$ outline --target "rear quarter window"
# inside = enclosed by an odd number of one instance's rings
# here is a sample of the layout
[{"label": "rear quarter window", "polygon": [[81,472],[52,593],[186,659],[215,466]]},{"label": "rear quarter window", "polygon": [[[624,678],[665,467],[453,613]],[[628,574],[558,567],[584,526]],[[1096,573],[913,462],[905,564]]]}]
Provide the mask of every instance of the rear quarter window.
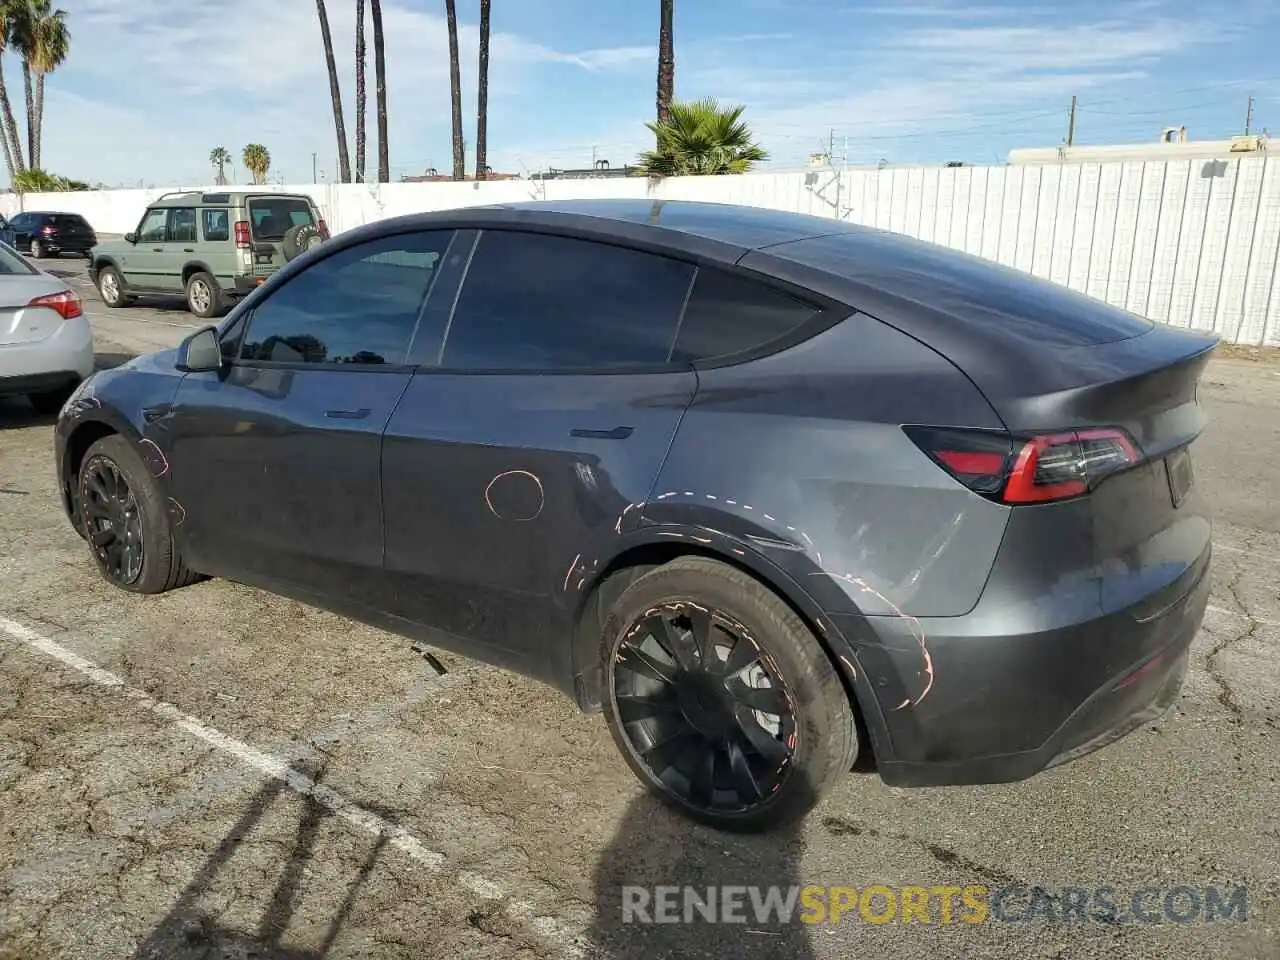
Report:
[{"label": "rear quarter window", "polygon": [[699,269],[680,327],[671,359],[678,363],[716,360],[757,351],[789,336],[819,312],[818,308],[756,280],[712,268]]}]

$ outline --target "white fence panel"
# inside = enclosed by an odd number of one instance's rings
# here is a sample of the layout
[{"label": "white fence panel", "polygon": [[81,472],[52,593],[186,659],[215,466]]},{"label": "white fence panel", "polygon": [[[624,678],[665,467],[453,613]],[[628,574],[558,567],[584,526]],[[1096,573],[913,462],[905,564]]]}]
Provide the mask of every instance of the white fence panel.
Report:
[{"label": "white fence panel", "polygon": [[[303,192],[313,197],[334,233],[398,215],[502,202],[615,197],[719,202],[787,210],[879,227],[995,260],[1158,320],[1218,333],[1227,341],[1280,346],[1280,157],[1228,157],[1216,160],[1156,160],[1034,166],[856,168],[844,171],[824,166],[805,171],[651,181],[642,177],[571,180],[266,186],[263,190]],[[135,229],[147,205],[162,195],[180,188],[0,196],[0,211],[9,216],[21,209],[54,209],[82,213],[101,234],[121,234]]]}]

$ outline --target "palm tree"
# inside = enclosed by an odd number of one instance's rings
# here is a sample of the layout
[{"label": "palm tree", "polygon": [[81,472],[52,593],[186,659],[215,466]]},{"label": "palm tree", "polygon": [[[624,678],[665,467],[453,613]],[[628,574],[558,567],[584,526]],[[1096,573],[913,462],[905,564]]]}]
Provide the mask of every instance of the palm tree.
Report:
[{"label": "palm tree", "polygon": [[339,173],[341,182],[350,182],[351,178],[350,164],[341,99],[341,92],[337,72],[331,35],[324,0],[316,0],[318,18],[320,23],[326,63],[329,77],[331,98],[334,116],[335,128],[338,143]]},{"label": "palm tree", "polygon": [[460,69],[455,0],[445,0],[450,59],[451,104],[452,117],[453,165],[453,180],[465,180],[465,163],[462,126],[461,101]]},{"label": "palm tree", "polygon": [[255,185],[265,184],[271,161],[270,153],[264,145],[256,143],[245,145],[242,152],[242,162],[251,174]]},{"label": "palm tree", "polygon": [[225,173],[225,167],[232,162],[232,157],[229,151],[223,146],[219,146],[212,149],[209,156],[209,160],[212,165],[217,168],[216,181],[216,185],[226,185],[227,181]]},{"label": "palm tree", "polygon": [[364,22],[366,0],[357,0],[357,8],[355,46],[355,64],[356,96],[355,119],[356,126],[355,141],[356,158],[355,163],[355,182],[364,182],[366,165],[366,110],[367,100],[366,77],[366,48]]},{"label": "palm tree", "polygon": [[476,180],[484,180],[487,172],[487,113],[490,28],[490,14],[491,0],[480,0],[479,45],[479,66],[477,112],[476,159]]},{"label": "palm tree", "polygon": [[17,46],[17,29],[20,16],[11,0],[0,0],[0,110],[2,114],[5,153],[11,180],[26,169],[22,147],[22,142],[5,85],[3,68],[2,55],[5,48]]},{"label": "palm tree", "polygon": [[[45,76],[59,67],[65,60],[69,51],[70,35],[66,25],[66,12],[60,9],[53,9],[49,0],[26,0],[26,5],[20,8],[20,45],[24,58],[24,76],[28,101],[28,127],[29,167],[37,169],[41,168],[42,125],[43,119]],[[32,76],[34,76],[34,96],[32,92]]]},{"label": "palm tree", "polygon": [[741,120],[744,106],[721,107],[714,98],[706,98],[688,103],[672,102],[668,121],[646,123],[658,142],[655,150],[642,152],[637,163],[648,176],[677,176],[745,173],[756,163],[767,159],[767,153],[753,142],[749,128]]},{"label": "palm tree", "polygon": [[390,178],[389,153],[387,130],[387,101],[384,41],[381,0],[369,0],[374,32],[376,98],[377,104],[377,121],[379,141],[379,182],[388,182]]},{"label": "palm tree", "polygon": [[671,105],[674,93],[674,58],[673,35],[674,0],[660,0],[660,23],[656,105],[658,123],[666,123],[670,118]]}]

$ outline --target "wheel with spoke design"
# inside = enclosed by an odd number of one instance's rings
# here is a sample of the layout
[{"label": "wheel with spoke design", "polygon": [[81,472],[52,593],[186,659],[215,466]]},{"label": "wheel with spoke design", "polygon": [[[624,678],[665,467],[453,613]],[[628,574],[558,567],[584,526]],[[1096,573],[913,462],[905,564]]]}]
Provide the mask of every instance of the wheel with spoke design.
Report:
[{"label": "wheel with spoke design", "polygon": [[79,469],[77,507],[81,532],[102,575],[116,587],[138,593],[157,593],[193,582],[199,577],[184,565],[172,535],[170,512],[157,480],[131,443],[119,434],[98,439],[86,452]]},{"label": "wheel with spoke design", "polygon": [[773,592],[743,572],[710,559],[686,557],[654,569],[633,582],[608,612],[602,645],[605,710],[612,735],[635,773],[664,801],[700,821],[732,830],[766,830],[805,815],[829,784],[848,773],[857,751],[856,730],[848,697],[824,650],[799,617]]}]

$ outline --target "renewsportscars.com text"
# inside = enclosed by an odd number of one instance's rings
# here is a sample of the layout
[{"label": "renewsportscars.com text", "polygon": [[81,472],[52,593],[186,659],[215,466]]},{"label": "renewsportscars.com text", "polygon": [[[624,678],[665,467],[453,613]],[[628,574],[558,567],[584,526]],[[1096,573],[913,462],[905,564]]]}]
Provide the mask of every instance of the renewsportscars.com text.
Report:
[{"label": "renewsportscars.com text", "polygon": [[763,924],[864,922],[871,923],[981,924],[990,922],[1144,924],[1244,921],[1248,918],[1248,890],[1243,887],[1190,886],[1146,887],[1125,891],[1109,886],[1048,888],[1044,887],[967,885],[907,886],[870,885],[861,888],[849,886],[794,886],[622,887],[622,919],[624,923],[750,923]]}]

